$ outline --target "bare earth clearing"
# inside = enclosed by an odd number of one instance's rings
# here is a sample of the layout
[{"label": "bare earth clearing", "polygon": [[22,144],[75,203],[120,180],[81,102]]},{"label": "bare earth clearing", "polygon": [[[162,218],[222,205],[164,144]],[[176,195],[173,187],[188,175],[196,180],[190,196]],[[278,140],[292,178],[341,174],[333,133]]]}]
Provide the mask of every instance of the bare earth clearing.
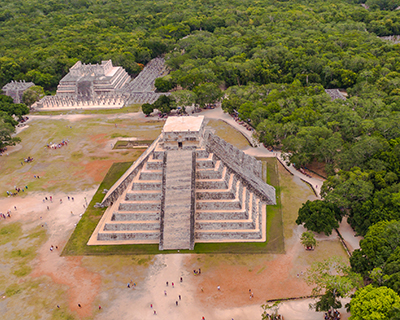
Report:
[{"label": "bare earth clearing", "polygon": [[[305,200],[316,198],[309,186],[279,167],[282,192],[283,217],[286,254],[232,255],[227,254],[201,255],[116,256],[100,257],[61,257],[60,253],[84,210],[113,162],[118,161],[134,161],[142,151],[111,150],[118,137],[137,137],[143,139],[153,139],[157,137],[163,124],[137,115],[102,115],[34,116],[29,123],[29,127],[21,132],[22,144],[9,150],[9,155],[0,157],[0,213],[12,209],[12,219],[0,220],[0,255],[2,263],[0,267],[0,315],[5,319],[154,319],[154,309],[160,319],[224,319],[260,319],[261,311],[260,305],[266,300],[310,295],[311,289],[304,282],[302,274],[313,261],[321,260],[334,254],[347,258],[336,236],[327,237],[319,235],[319,245],[314,252],[306,252],[300,245],[299,238],[303,229],[295,225],[297,210]],[[308,310],[308,300],[286,302],[281,308],[281,313],[288,319],[323,319],[323,315]],[[241,148],[245,148],[246,142],[230,126],[213,121],[211,125],[221,131],[226,130],[223,138]],[[59,142],[63,139],[69,139],[69,144],[57,150],[44,148],[48,142]],[[29,187],[14,197],[5,197],[7,190],[12,191],[14,187]],[[34,158],[33,163],[20,165],[22,160],[29,156]],[[200,268],[202,272],[200,276],[193,276],[193,270]],[[127,288],[127,283],[132,280],[136,287]],[[249,288],[254,292],[254,298],[249,299]],[[54,202],[42,200],[51,195]]]}]

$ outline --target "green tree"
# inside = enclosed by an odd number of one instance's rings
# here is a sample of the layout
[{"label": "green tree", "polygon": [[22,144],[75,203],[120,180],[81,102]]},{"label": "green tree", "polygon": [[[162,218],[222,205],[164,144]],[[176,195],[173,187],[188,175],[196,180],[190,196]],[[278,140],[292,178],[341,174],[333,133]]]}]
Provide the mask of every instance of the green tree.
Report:
[{"label": "green tree", "polygon": [[173,84],[168,79],[162,78],[157,78],[155,81],[155,85],[156,89],[160,92],[167,92],[173,88]]},{"label": "green tree", "polygon": [[314,248],[317,244],[317,242],[315,238],[313,233],[309,231],[305,231],[307,232],[303,232],[300,240],[302,245],[308,248],[309,247]]},{"label": "green tree", "polygon": [[383,320],[388,319],[395,308],[400,308],[400,296],[391,289],[384,286],[382,287],[376,287],[369,285],[356,291],[350,303],[350,309],[351,315],[350,320]]},{"label": "green tree", "polygon": [[218,101],[222,97],[222,93],[221,89],[215,84],[213,83],[203,83],[194,88],[193,91],[196,95],[196,104],[201,107],[205,107],[206,105],[214,103]]},{"label": "green tree", "polygon": [[144,114],[148,116],[153,112],[154,108],[154,106],[152,104],[146,103],[142,105],[142,110]]},{"label": "green tree", "polygon": [[170,113],[171,110],[176,108],[173,101],[169,96],[165,95],[161,95],[153,105],[154,109],[158,109],[161,113],[166,113],[166,114]]},{"label": "green tree", "polygon": [[341,211],[335,204],[327,202],[322,200],[318,200],[312,201],[308,200],[299,210],[298,217],[295,222],[300,225],[304,223],[304,225],[307,229],[318,233],[323,232],[327,235],[331,234],[333,229],[335,229],[339,227],[338,221],[341,221],[343,215]]},{"label": "green tree", "polygon": [[12,137],[12,134],[16,133],[15,132],[15,127],[10,124],[11,123],[6,123],[0,114],[0,150],[8,146],[12,146],[20,142],[22,140],[18,137]]},{"label": "green tree", "polygon": [[44,91],[43,87],[38,86],[34,86],[29,88],[23,93],[22,101],[23,99],[24,104],[25,104],[29,107],[30,107],[36,102],[43,98],[45,94]]},{"label": "green tree", "polygon": [[338,257],[332,257],[321,262],[314,262],[307,271],[305,276],[306,284],[315,286],[312,291],[313,295],[322,295],[318,301],[312,307],[316,308],[317,311],[326,311],[331,308],[340,308],[341,304],[338,298],[343,298],[349,296],[353,289],[361,287],[363,284],[361,276],[354,273],[342,259]]},{"label": "green tree", "polygon": [[355,250],[350,258],[350,262],[353,270],[361,274],[367,279],[372,279],[375,284],[388,286],[400,294],[400,221],[381,221],[370,227],[364,238],[360,242],[360,249]]}]

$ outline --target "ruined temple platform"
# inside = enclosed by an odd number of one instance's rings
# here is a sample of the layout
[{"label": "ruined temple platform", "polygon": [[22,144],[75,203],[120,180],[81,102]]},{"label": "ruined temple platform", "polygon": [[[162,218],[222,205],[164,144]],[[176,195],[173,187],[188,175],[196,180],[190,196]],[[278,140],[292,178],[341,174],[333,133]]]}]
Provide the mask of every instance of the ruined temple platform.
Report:
[{"label": "ruined temple platform", "polygon": [[266,242],[266,205],[275,205],[275,189],[263,181],[261,162],[247,155],[206,129],[203,115],[198,117],[169,117],[161,134],[141,156],[114,185],[105,196],[102,205],[108,207],[91,237],[87,245],[128,244],[159,243],[159,250],[193,249],[196,242]]}]

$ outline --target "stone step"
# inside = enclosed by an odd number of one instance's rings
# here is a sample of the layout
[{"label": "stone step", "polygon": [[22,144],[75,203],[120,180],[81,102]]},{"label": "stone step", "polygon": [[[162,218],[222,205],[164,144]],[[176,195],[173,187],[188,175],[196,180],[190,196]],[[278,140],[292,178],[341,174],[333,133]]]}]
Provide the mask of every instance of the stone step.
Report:
[{"label": "stone step", "polygon": [[160,232],[156,230],[152,231],[145,231],[131,232],[121,231],[105,232],[103,231],[98,233],[97,240],[101,241],[106,240],[117,240],[121,241],[126,240],[159,240],[160,234]]},{"label": "stone step", "polygon": [[248,213],[243,209],[244,210],[223,210],[217,211],[213,210],[201,211],[196,211],[196,221],[201,220],[247,220],[249,217]]},{"label": "stone step", "polygon": [[221,172],[214,170],[199,170],[197,171],[196,172],[196,178],[199,179],[203,180],[208,179],[221,179],[222,177],[222,172]]},{"label": "stone step", "polygon": [[256,227],[255,223],[251,221],[241,220],[223,221],[219,220],[221,221],[196,221],[195,225],[195,229],[196,231],[201,230],[203,231],[210,230],[254,230]]},{"label": "stone step", "polygon": [[233,210],[238,209],[239,211],[242,207],[242,204],[238,201],[234,199],[232,200],[200,200],[196,201],[196,210]]},{"label": "stone step", "polygon": [[196,158],[207,158],[209,157],[209,153],[205,150],[196,150]]},{"label": "stone step", "polygon": [[104,231],[139,231],[160,230],[160,222],[156,220],[157,221],[138,221],[134,223],[126,223],[116,222],[118,223],[112,222],[106,223],[104,227]]},{"label": "stone step", "polygon": [[149,160],[146,164],[146,170],[150,170],[148,171],[155,170],[160,170],[160,171],[162,170],[163,162],[161,161],[153,161]]},{"label": "stone step", "polygon": [[161,190],[162,182],[163,181],[153,180],[142,180],[138,181],[133,181],[131,190],[139,190],[137,191],[144,190]]},{"label": "stone step", "polygon": [[162,151],[154,151],[153,154],[152,159],[154,160],[158,160],[162,161],[164,156],[164,152]]},{"label": "stone step", "polygon": [[125,198],[126,201],[150,201],[161,200],[161,192],[157,190],[158,191],[145,191],[130,193],[132,192],[127,192]]},{"label": "stone step", "polygon": [[118,212],[113,213],[112,218],[111,216],[111,221],[142,221],[159,220],[160,218],[160,212],[150,211],[143,211],[141,212],[126,212],[122,213]]},{"label": "stone step", "polygon": [[215,162],[213,160],[203,159],[197,159],[196,162],[196,169],[214,168],[215,166]]},{"label": "stone step", "polygon": [[229,189],[225,190],[212,189],[210,190],[200,190],[196,191],[196,200],[222,200],[235,199],[235,194],[230,190]]},{"label": "stone step", "polygon": [[161,202],[159,201],[130,201],[128,202],[122,202],[119,204],[118,211],[136,211],[134,212],[141,211],[160,211],[161,209]]},{"label": "stone step", "polygon": [[162,171],[141,171],[140,174],[139,180],[157,180],[161,181],[162,179]]},{"label": "stone step", "polygon": [[208,190],[209,189],[227,189],[228,187],[227,183],[223,180],[197,180],[196,183],[196,189]]},{"label": "stone step", "polygon": [[262,240],[262,232],[259,230],[255,230],[251,231],[247,230],[229,230],[219,231],[215,230],[211,231],[205,231],[199,230],[195,232],[195,239],[199,241],[226,240]]}]

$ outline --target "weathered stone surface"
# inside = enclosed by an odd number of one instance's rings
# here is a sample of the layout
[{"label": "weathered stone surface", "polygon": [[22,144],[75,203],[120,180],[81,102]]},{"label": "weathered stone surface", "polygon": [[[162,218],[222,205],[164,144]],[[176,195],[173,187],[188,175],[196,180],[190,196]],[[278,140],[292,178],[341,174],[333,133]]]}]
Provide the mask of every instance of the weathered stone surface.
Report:
[{"label": "weathered stone surface", "polygon": [[22,103],[22,97],[24,92],[31,87],[36,85],[32,82],[27,82],[23,81],[12,81],[4,86],[3,86],[2,90],[4,94],[5,95],[9,96],[14,99],[13,100],[14,103]]}]

